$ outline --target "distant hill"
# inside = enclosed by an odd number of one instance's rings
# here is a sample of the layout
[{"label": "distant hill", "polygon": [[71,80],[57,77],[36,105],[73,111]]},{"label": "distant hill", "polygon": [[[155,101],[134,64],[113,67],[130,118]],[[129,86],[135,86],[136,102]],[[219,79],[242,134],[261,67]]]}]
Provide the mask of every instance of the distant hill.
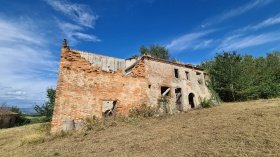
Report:
[{"label": "distant hill", "polygon": [[33,109],[35,108],[20,108],[20,109],[23,114],[32,115],[38,115],[38,113]]}]

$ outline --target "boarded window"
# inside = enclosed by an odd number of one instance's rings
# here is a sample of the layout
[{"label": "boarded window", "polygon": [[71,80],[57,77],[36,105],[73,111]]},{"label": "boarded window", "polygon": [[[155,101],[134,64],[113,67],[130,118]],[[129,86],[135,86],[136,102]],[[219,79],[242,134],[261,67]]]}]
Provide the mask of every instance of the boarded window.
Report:
[{"label": "boarded window", "polygon": [[177,88],[175,89],[176,101],[176,106],[177,110],[182,111],[183,111],[182,98],[182,93],[181,88]]},{"label": "boarded window", "polygon": [[175,78],[179,78],[179,73],[178,69],[174,69]]},{"label": "boarded window", "polygon": [[105,100],[104,102],[103,100],[102,108],[102,112],[105,117],[107,116],[111,116],[112,115],[116,105],[116,101],[110,100]]},{"label": "boarded window", "polygon": [[161,87],[161,95],[168,96],[170,96],[170,88],[168,87]]}]

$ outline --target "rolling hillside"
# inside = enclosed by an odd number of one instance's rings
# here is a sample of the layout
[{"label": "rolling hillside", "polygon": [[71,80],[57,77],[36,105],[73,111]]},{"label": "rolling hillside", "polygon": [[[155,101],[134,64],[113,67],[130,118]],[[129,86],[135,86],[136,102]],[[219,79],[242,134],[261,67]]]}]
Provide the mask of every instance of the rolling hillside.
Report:
[{"label": "rolling hillside", "polygon": [[[40,124],[31,125],[20,127],[0,130],[0,156],[228,156],[280,156],[280,99],[271,99],[237,103],[226,103],[207,109],[200,109],[169,116],[124,122],[115,122],[109,127],[98,129],[91,131],[76,133],[64,137],[60,136],[55,138],[44,138],[44,134],[39,132]],[[28,143],[29,140],[39,139],[34,142]]]}]

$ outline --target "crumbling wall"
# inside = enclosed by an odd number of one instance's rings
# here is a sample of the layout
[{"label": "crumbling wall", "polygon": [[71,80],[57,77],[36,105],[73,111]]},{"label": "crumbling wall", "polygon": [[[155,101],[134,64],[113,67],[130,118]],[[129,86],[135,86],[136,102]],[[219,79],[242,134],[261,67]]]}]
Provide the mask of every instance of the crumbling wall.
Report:
[{"label": "crumbling wall", "polygon": [[73,50],[71,51],[74,52],[78,52],[82,58],[83,58],[90,62],[92,67],[97,68],[99,68],[104,71],[110,72],[114,71],[115,72],[119,70],[123,70],[126,66],[126,61],[123,59],[116,58],[100,55],[90,53],[86,52],[81,52]]},{"label": "crumbling wall", "polygon": [[148,85],[145,77],[145,68],[141,60],[132,70],[132,74],[129,76],[125,76],[122,71],[117,65],[123,66],[122,63],[116,63],[112,71],[104,71],[104,64],[100,63],[101,66],[95,66],[89,61],[90,57],[76,51],[72,51],[67,48],[63,48],[61,58],[59,72],[59,76],[56,89],[57,93],[52,123],[51,132],[55,132],[61,130],[63,127],[63,123],[67,121],[74,121],[74,125],[79,125],[79,122],[87,117],[92,118],[93,116],[102,117],[102,107],[103,101],[107,101],[109,100],[116,101],[116,113],[127,115],[131,108],[135,107],[147,102],[147,96],[146,89]]},{"label": "crumbling wall", "polygon": [[[182,105],[182,110],[186,111],[191,108],[188,98],[189,94],[192,93],[195,95],[194,99],[195,107],[198,107],[199,103],[199,98],[210,98],[210,93],[208,89],[205,84],[204,75],[203,71],[193,68],[189,68],[175,64],[162,62],[157,60],[149,59],[145,59],[145,65],[147,76],[148,84],[149,88],[147,88],[148,98],[148,104],[154,105],[158,105],[158,100],[161,96],[161,87],[170,87],[170,99],[169,106],[171,114],[179,110],[176,104],[176,97],[175,90],[180,88],[182,96],[180,100],[183,106]],[[179,77],[176,79],[174,69],[178,69]],[[187,80],[186,71],[188,72],[189,77]],[[201,80],[201,84],[197,81],[200,79]],[[197,72],[201,74],[197,76]]]}]

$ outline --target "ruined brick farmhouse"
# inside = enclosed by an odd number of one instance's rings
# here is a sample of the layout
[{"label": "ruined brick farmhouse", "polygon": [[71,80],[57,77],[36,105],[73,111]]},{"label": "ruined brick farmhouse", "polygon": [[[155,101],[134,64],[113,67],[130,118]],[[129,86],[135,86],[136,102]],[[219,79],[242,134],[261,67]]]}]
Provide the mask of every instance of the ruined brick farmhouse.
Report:
[{"label": "ruined brick farmhouse", "polygon": [[59,74],[56,92],[56,98],[53,117],[51,125],[51,131],[54,132],[71,128],[79,128],[85,118],[90,118],[94,117],[101,118],[105,115],[118,114],[127,115],[132,108],[136,108],[143,104],[153,107],[161,108],[161,98],[165,97],[169,98],[167,111],[172,114],[178,112],[187,110],[198,107],[201,99],[206,98],[210,98],[210,93],[205,83],[205,74],[202,69],[193,66],[189,64],[184,64],[172,62],[160,59],[153,58],[149,56],[142,56],[136,59],[122,59],[99,55],[91,53],[70,49],[65,39],[62,45],[61,57],[59,69]]}]

